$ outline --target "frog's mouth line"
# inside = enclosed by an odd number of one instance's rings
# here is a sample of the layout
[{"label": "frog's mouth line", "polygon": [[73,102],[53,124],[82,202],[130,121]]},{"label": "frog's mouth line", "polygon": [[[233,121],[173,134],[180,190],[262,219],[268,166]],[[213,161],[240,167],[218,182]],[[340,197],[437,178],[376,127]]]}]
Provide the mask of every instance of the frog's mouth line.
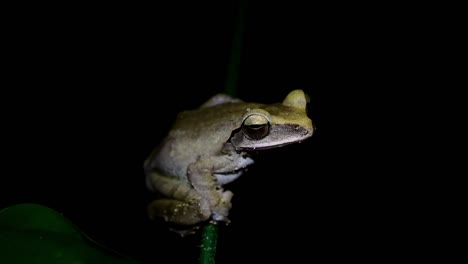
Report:
[{"label": "frog's mouth line", "polygon": [[227,176],[235,174],[242,173],[248,168],[246,167],[241,167],[243,168],[239,168],[235,170],[222,172],[215,172],[212,174],[223,176]]}]

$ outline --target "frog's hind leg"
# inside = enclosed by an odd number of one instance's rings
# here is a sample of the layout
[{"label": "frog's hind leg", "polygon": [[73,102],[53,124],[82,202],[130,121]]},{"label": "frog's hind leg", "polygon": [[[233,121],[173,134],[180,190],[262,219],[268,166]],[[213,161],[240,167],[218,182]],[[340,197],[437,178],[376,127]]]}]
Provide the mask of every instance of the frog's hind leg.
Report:
[{"label": "frog's hind leg", "polygon": [[148,205],[148,213],[150,218],[154,219],[158,217],[163,217],[166,221],[182,225],[192,225],[208,219],[212,215],[208,201],[202,197],[187,183],[176,179],[163,176],[155,172],[151,172],[147,178],[148,187],[153,190],[158,192],[165,196],[171,198],[156,199]]},{"label": "frog's hind leg", "polygon": [[208,219],[211,214],[209,208],[206,210],[200,210],[199,205],[195,204],[187,203],[172,199],[158,199],[150,203],[148,207],[148,211],[149,217],[153,220],[158,217],[163,217],[165,221],[175,223],[181,225],[192,225]]}]

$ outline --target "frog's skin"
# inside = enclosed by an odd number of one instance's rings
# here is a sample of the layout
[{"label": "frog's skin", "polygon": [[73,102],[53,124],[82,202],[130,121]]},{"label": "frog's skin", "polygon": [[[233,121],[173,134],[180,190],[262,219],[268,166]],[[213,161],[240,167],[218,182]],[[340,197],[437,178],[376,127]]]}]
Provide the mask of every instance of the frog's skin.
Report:
[{"label": "frog's skin", "polygon": [[163,141],[152,153],[144,163],[147,185],[150,190],[160,193],[164,198],[155,200],[148,205],[148,212],[151,219],[161,217],[169,222],[181,225],[193,225],[208,220],[229,222],[228,216],[231,205],[232,191],[222,189],[223,185],[233,181],[240,176],[245,168],[254,162],[248,155],[249,151],[280,147],[287,144],[300,142],[312,136],[313,130],[312,121],[308,117],[306,112],[307,96],[302,90],[294,90],[289,93],[282,103],[270,104],[250,103],[222,94],[216,95],[195,110],[181,112],[169,133]]}]

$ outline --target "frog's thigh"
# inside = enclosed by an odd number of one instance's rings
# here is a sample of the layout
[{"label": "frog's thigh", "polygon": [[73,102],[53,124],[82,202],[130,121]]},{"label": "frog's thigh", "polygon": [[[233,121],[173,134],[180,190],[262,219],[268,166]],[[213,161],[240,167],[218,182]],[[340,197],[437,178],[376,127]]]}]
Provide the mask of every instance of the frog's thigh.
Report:
[{"label": "frog's thigh", "polygon": [[157,217],[163,217],[165,221],[172,222],[177,224],[186,225],[190,225],[198,223],[206,220],[211,216],[211,212],[206,202],[202,203],[187,203],[172,199],[158,199],[149,204],[148,209],[148,213],[150,218],[154,220]]},{"label": "frog's thigh", "polygon": [[194,200],[198,201],[203,198],[186,182],[160,174],[155,171],[148,174],[146,179],[148,187],[153,191],[158,192],[167,197],[173,198],[173,199],[185,202],[189,202]]}]

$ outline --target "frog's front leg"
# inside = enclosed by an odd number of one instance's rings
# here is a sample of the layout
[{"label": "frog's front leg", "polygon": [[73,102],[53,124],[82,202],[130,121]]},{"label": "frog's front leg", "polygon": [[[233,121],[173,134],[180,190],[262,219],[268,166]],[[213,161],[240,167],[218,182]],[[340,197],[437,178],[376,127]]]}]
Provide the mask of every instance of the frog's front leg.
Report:
[{"label": "frog's front leg", "polygon": [[216,168],[216,162],[207,162],[203,160],[199,160],[189,166],[187,171],[188,177],[194,189],[204,198],[209,202],[211,209],[212,219],[216,221],[223,221],[229,223],[228,214],[232,206],[231,201],[233,194],[231,191],[223,191],[220,184],[216,183],[216,178],[212,171],[215,166]]},{"label": "frog's front leg", "polygon": [[211,216],[210,203],[190,186],[188,182],[181,181],[175,178],[171,178],[154,171],[147,174],[147,182],[150,188],[169,198],[158,199],[152,202],[148,206],[148,213],[151,219],[158,217],[163,217],[166,221],[184,225],[192,225],[206,220]]}]

